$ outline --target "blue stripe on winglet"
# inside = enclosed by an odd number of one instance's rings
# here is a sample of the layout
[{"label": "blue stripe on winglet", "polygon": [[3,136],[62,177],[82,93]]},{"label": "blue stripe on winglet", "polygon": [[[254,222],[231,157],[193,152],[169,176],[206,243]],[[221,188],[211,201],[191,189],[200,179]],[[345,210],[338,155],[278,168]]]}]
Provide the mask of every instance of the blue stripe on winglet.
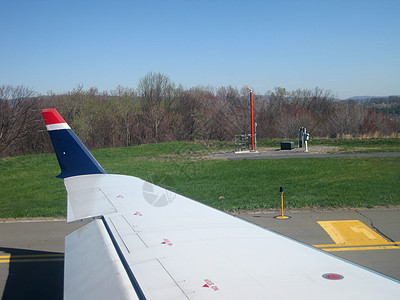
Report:
[{"label": "blue stripe on winglet", "polygon": [[56,130],[48,131],[62,172],[56,177],[65,178],[73,176],[93,174],[106,174],[106,172],[71,129],[63,129],[61,130]]}]

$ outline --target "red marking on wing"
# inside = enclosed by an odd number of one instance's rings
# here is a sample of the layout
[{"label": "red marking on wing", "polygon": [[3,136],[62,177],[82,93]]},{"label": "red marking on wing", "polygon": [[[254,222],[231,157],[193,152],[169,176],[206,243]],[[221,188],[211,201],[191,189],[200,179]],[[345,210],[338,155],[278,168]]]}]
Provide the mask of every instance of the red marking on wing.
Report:
[{"label": "red marking on wing", "polygon": [[164,239],[162,243],[160,244],[165,244],[169,246],[172,246],[173,245],[172,242],[171,243],[168,239]]},{"label": "red marking on wing", "polygon": [[323,274],[322,277],[326,279],[333,280],[339,280],[344,278],[344,276],[339,274],[331,273],[325,273],[327,274]]},{"label": "red marking on wing", "polygon": [[207,287],[213,289],[214,291],[218,291],[220,289],[215,285],[217,284],[213,283],[210,279],[205,279],[203,280],[207,283],[203,285],[203,287]]}]

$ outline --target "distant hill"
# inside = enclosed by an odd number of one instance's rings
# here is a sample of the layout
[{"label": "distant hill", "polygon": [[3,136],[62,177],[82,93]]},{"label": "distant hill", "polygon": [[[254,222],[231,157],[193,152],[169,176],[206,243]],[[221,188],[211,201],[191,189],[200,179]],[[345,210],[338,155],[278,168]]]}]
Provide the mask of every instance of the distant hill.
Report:
[{"label": "distant hill", "polygon": [[389,96],[354,96],[346,99],[345,101],[353,101],[358,103],[373,104],[389,104],[400,103],[400,95],[393,95]]},{"label": "distant hill", "polygon": [[343,102],[358,103],[365,105],[370,109],[376,112],[376,113],[380,113],[394,119],[400,120],[400,95],[393,95],[391,96],[356,96],[347,99]]}]

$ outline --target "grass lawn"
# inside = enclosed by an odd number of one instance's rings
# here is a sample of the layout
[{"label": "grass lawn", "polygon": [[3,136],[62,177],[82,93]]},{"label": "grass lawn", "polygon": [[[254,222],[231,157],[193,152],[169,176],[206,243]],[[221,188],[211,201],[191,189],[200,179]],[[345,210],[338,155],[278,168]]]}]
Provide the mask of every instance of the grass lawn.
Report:
[{"label": "grass lawn", "polygon": [[[234,161],[199,159],[197,154],[204,149],[216,150],[226,147],[223,143],[204,144],[187,142],[173,142],[132,147],[94,150],[93,153],[107,172],[137,176],[219,209],[229,211],[280,207],[280,198],[279,187],[283,186],[285,190],[285,206],[294,207],[364,207],[400,205],[400,157],[336,158],[322,158],[263,160],[248,160]],[[0,159],[0,218],[17,217],[61,217],[66,215],[66,194],[62,179],[55,178],[60,169],[54,154],[38,154],[18,157]],[[383,141],[373,146],[384,148],[390,143]],[[396,141],[395,148],[400,146]]]}]

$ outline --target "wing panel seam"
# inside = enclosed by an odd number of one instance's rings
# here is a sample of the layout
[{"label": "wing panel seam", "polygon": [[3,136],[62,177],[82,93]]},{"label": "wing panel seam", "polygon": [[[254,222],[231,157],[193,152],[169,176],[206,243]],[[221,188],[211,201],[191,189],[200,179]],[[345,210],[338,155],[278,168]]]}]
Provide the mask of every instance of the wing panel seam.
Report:
[{"label": "wing panel seam", "polygon": [[111,218],[109,219],[112,224],[116,230],[117,233],[125,247],[129,254],[130,253],[131,253],[128,247],[125,243],[125,242],[120,234],[116,228],[116,227],[112,219]]},{"label": "wing panel seam", "polygon": [[[129,221],[129,220],[126,219],[125,215],[122,215],[123,218],[135,233],[136,235],[148,249],[149,247],[144,240],[143,240],[138,231],[135,230],[135,229]],[[121,238],[123,241],[122,237]]]},{"label": "wing panel seam", "polygon": [[116,213],[117,209],[112,201],[108,198],[106,194],[99,185],[98,187],[97,187],[104,196],[111,205]]},{"label": "wing panel seam", "polygon": [[169,272],[164,266],[158,258],[156,258],[157,261],[165,271],[171,279],[175,282],[176,286],[180,289],[187,299],[190,299],[184,291],[180,286],[178,283],[172,276]]},{"label": "wing panel seam", "polygon": [[114,236],[113,235],[111,230],[104,217],[103,215],[102,220],[104,225],[115,248],[115,249],[128,276],[137,295],[139,299],[143,300],[147,299],[146,298],[141,288],[132,271],[129,266],[129,265],[124,256]]}]

